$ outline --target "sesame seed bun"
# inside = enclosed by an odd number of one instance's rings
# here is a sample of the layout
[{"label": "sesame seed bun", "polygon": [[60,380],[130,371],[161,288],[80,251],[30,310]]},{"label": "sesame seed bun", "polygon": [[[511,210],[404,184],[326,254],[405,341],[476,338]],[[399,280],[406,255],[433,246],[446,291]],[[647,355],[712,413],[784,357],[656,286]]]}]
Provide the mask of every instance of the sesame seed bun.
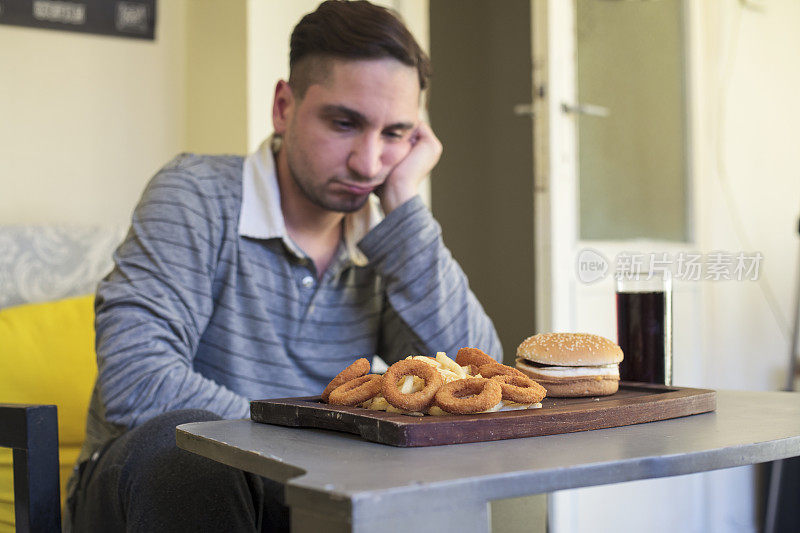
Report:
[{"label": "sesame seed bun", "polygon": [[566,366],[598,366],[619,363],[623,358],[623,353],[620,347],[608,339],[597,335],[582,333],[545,333],[532,336],[524,340],[517,349],[517,357],[543,365]]}]

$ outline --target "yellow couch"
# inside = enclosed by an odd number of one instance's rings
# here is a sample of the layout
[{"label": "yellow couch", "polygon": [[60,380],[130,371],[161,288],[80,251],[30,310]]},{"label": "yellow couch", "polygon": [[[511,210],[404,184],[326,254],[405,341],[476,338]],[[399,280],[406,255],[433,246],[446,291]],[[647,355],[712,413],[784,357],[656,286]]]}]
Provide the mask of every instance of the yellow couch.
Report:
[{"label": "yellow couch", "polygon": [[[60,474],[62,502],[65,496],[64,488],[84,438],[87,404],[96,373],[93,322],[93,297],[97,284],[112,268],[112,253],[125,236],[125,226],[51,224],[47,225],[0,225],[0,403],[56,404],[58,411]],[[0,532],[13,531],[14,515],[10,449],[0,448]]]},{"label": "yellow couch", "polygon": [[[97,370],[94,346],[94,331],[93,294],[50,302],[21,305],[0,309],[0,403],[43,404],[56,404],[58,413],[60,476],[62,506],[66,495],[65,487],[85,436],[86,415],[90,396]],[[0,531],[14,531],[12,454],[10,449],[0,448]]]}]

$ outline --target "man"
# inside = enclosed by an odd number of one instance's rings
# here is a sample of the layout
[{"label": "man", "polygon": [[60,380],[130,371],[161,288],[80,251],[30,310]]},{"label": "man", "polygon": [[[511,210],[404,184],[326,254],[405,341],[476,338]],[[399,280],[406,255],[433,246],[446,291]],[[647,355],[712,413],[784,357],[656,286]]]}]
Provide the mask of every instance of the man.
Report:
[{"label": "man", "polygon": [[403,24],[388,11],[365,2],[330,1],[302,19],[291,36],[290,80],[277,83],[272,107],[275,136],[249,157],[181,155],[153,178],[134,213],[131,230],[115,256],[115,269],[98,287],[96,306],[98,375],[87,422],[87,439],[71,487],[70,508],[76,530],[278,530],[288,528],[288,514],[282,503],[282,486],[175,448],[174,426],[192,421],[248,417],[250,399],[318,394],[332,377],[359,356],[378,354],[390,362],[412,353],[453,352],[463,346],[477,346],[499,358],[502,352],[494,328],[468,287],[467,280],[442,243],[439,228],[417,194],[417,187],[438,161],[442,147],[429,127],[419,119],[419,102],[429,74],[428,60]]}]

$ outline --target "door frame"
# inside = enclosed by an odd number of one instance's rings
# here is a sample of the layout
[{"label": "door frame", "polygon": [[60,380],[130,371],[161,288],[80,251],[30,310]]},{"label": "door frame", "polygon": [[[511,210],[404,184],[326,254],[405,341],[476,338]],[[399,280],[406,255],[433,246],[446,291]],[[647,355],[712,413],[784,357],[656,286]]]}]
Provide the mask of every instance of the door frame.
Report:
[{"label": "door frame", "polygon": [[[535,246],[536,328],[539,332],[569,330],[572,320],[571,302],[574,292],[571,260],[577,239],[578,206],[575,197],[577,183],[576,118],[562,113],[560,106],[563,100],[574,101],[576,92],[575,75],[575,39],[565,39],[560,36],[574,35],[574,7],[571,1],[555,0],[531,0],[531,6],[534,124],[534,186]],[[558,46],[553,45],[557,38]]]}]

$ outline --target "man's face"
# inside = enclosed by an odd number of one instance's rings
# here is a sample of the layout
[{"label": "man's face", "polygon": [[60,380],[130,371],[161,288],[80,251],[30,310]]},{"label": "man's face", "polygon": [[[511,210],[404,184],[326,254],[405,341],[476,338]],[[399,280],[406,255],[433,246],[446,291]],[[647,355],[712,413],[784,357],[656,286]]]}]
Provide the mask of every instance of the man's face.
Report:
[{"label": "man's face", "polygon": [[299,191],[314,205],[328,211],[351,212],[360,209],[374,190],[384,182],[392,170],[411,150],[410,136],[417,123],[420,89],[416,70],[393,59],[351,61],[332,60],[328,74],[322,82],[310,85],[300,101],[289,93],[283,110],[279,109],[282,90],[292,93],[288,85],[277,89],[274,116],[276,133],[283,134],[283,149],[289,175]]}]

